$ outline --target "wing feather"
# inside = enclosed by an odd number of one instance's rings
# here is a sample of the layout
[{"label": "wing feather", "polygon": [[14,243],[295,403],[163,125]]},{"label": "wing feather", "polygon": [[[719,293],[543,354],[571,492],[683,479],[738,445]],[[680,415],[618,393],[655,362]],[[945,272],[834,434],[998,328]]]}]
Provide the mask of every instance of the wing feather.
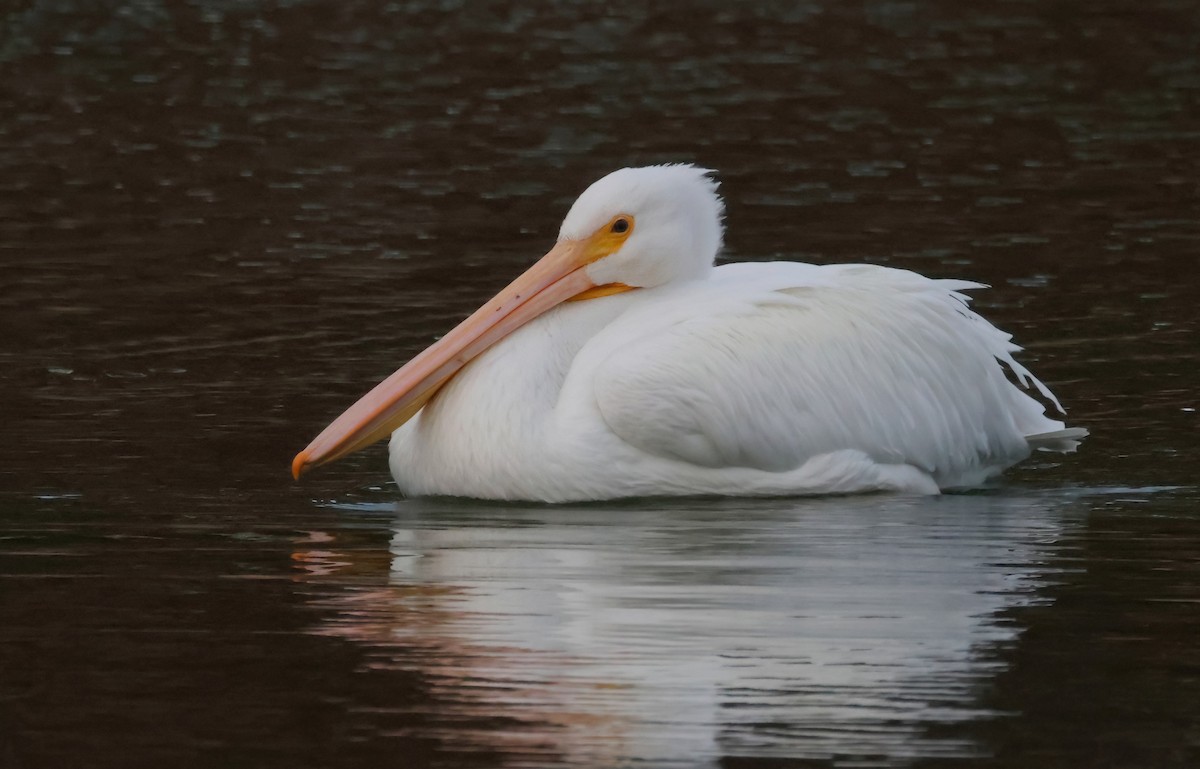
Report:
[{"label": "wing feather", "polygon": [[965,281],[931,280],[911,272],[867,265],[816,266],[793,263],[727,265],[716,269],[711,279],[679,289],[626,315],[581,356],[591,373],[596,404],[605,423],[619,438],[651,455],[713,468],[739,466],[784,473],[814,457],[845,449],[862,450],[878,463],[914,465],[943,482],[970,475],[985,466],[1014,461],[1030,451],[1025,436],[1062,429],[1062,423],[1045,417],[1043,406],[1008,381],[1003,367],[1058,406],[1051,392],[1011,356],[1018,349],[1006,335],[969,309],[964,291],[982,286]]}]

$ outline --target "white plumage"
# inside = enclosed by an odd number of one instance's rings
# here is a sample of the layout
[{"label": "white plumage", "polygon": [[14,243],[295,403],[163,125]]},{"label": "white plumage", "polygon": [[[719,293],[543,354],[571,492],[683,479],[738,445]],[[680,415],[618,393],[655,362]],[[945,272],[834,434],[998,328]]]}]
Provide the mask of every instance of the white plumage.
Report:
[{"label": "white plumage", "polygon": [[[615,171],[586,190],[567,215],[556,250],[451,334],[363,399],[297,458],[298,470],[342,455],[422,410],[393,433],[390,468],[405,493],[560,501],[685,494],[762,495],[843,493],[885,490],[924,493],[976,484],[1027,456],[1034,447],[1071,451],[1086,432],[1045,416],[1042,405],[1008,380],[1005,368],[1062,410],[1054,396],[1012,357],[1011,338],[969,309],[963,292],[980,284],[926,278],[911,272],[868,265],[819,266],[789,262],[712,265],[720,246],[722,206],[707,172],[687,165]],[[530,276],[556,259],[555,275],[530,288]],[[496,328],[498,317],[512,314],[514,328]],[[563,274],[574,283],[551,297]],[[536,299],[552,306],[528,309]]]}]

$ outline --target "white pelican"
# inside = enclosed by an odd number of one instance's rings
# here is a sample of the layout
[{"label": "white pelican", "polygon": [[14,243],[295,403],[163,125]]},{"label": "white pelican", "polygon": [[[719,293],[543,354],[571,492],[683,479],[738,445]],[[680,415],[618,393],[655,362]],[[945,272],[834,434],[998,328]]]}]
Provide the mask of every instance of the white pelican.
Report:
[{"label": "white pelican", "polygon": [[894,491],[931,494],[945,488],[973,486],[1029,455],[1033,447],[1069,452],[1087,432],[1047,417],[1041,404],[1009,381],[1004,368],[1063,411],[1049,390],[1012,357],[1010,337],[969,309],[962,290],[983,287],[975,282],[929,279],[909,271],[861,264],[820,266],[794,262],[713,264],[722,242],[723,205],[710,171],[683,164],[617,170],[591,185],[570,208],[553,249],[472,315],[381,383],[328,426],[293,462],[294,476],[392,435],[389,465],[403,493],[554,502],[659,495],[778,495]]}]

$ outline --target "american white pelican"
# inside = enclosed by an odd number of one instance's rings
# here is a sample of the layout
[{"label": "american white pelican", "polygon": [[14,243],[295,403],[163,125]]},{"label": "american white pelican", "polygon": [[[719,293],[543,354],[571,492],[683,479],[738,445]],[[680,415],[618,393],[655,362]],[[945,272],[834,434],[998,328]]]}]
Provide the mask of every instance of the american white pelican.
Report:
[{"label": "american white pelican", "polygon": [[1041,448],[1069,452],[1087,432],[1047,417],[1042,405],[1008,380],[1005,369],[1063,411],[1052,393],[1014,358],[1010,337],[970,310],[962,290],[983,286],[967,281],[929,279],[912,272],[869,265],[816,265],[788,262],[713,265],[722,241],[723,205],[710,172],[687,164],[621,169],[594,183],[577,199],[563,222],[557,243],[543,258],[450,332],[377,386],[328,426],[293,462],[294,476],[392,435],[389,460],[397,485],[407,494],[552,501],[590,500],[649,495],[772,495],[894,491],[925,493],[977,484]]}]

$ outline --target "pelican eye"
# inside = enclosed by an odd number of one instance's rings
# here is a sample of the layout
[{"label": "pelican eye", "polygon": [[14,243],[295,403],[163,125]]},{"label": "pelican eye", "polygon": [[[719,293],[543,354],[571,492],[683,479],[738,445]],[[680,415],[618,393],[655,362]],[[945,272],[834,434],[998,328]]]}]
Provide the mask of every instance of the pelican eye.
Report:
[{"label": "pelican eye", "polygon": [[630,221],[626,218],[622,217],[615,220],[612,224],[610,230],[616,234],[622,234],[627,232],[630,228]]}]

